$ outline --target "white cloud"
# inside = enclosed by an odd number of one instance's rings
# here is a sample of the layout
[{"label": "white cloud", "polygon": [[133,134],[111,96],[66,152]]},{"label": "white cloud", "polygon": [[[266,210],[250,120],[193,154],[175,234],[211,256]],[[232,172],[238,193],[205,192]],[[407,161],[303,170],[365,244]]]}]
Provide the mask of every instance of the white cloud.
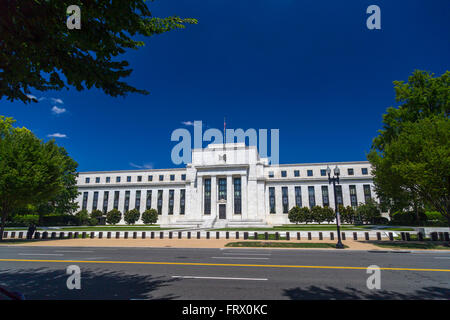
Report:
[{"label": "white cloud", "polygon": [[66,134],[56,133],[52,133],[54,134],[49,134],[48,137],[53,138],[67,138],[67,135]]},{"label": "white cloud", "polygon": [[30,99],[34,100],[38,100],[36,96],[29,94],[25,95]]},{"label": "white cloud", "polygon": [[131,162],[130,161],[129,165],[136,168],[141,169],[153,169],[153,164],[151,163],[147,163],[142,165],[138,165]]},{"label": "white cloud", "polygon": [[64,104],[64,103],[61,99],[57,98],[51,98],[51,99],[53,103]]},{"label": "white cloud", "polygon": [[54,114],[61,114],[67,111],[66,110],[65,108],[60,108],[56,106],[53,106],[51,110]]},{"label": "white cloud", "polygon": [[194,122],[192,121],[183,121],[182,124],[188,126],[194,126]]}]

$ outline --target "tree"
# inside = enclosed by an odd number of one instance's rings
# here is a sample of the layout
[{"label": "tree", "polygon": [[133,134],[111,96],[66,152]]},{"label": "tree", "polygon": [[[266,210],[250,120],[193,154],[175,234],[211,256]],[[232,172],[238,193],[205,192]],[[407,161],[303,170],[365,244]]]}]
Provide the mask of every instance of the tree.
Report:
[{"label": "tree", "polygon": [[142,220],[144,223],[145,224],[152,224],[156,223],[158,219],[158,215],[157,210],[153,209],[147,209],[142,215]]},{"label": "tree", "polygon": [[112,224],[114,225],[120,222],[121,218],[122,215],[120,211],[116,209],[111,209],[106,215],[106,221],[108,224]]},{"label": "tree", "polygon": [[[186,24],[196,24],[198,20],[189,18],[183,19],[176,16],[161,18],[152,16],[145,0],[101,1],[73,0],[44,1],[27,0],[4,0],[0,12],[0,79],[0,99],[5,96],[12,101],[19,99],[26,103],[35,100],[28,95],[32,88],[40,91],[59,90],[73,85],[78,91],[94,86],[101,89],[107,94],[113,96],[121,96],[134,92],[147,94],[146,90],[139,90],[120,80],[132,73],[128,62],[115,59],[119,55],[125,53],[127,49],[137,49],[144,45],[144,41],[136,41],[133,37],[141,36],[148,37],[177,29],[184,29]],[[81,29],[69,30],[66,24],[66,10],[71,5],[79,5],[81,12]]]},{"label": "tree", "polygon": [[136,209],[134,209],[127,211],[124,215],[124,219],[127,224],[134,224],[139,220],[140,216],[140,212]]},{"label": "tree", "polygon": [[374,224],[377,218],[381,217],[381,212],[377,203],[372,199],[371,199],[365,203],[360,203],[356,210],[357,215],[360,216],[363,222],[368,223]]},{"label": "tree", "polygon": [[322,208],[324,220],[325,221],[329,223],[333,222],[335,219],[336,218],[335,213],[333,209],[327,206],[326,206]]},{"label": "tree", "polygon": [[49,141],[45,143],[36,137],[32,132],[25,128],[18,128],[12,127],[15,121],[11,118],[6,118],[0,115],[0,211],[1,217],[0,240],[3,235],[5,223],[8,217],[14,209],[25,207],[28,205],[37,205],[41,203],[46,202],[58,195],[65,188],[64,175],[64,165],[67,155],[63,148],[57,146],[53,140]]},{"label": "tree", "polygon": [[391,212],[414,208],[417,218],[424,207],[430,207],[445,216],[450,223],[449,211],[450,207],[449,189],[450,185],[449,170],[449,132],[448,128],[450,109],[450,71],[438,77],[422,71],[415,71],[406,84],[400,81],[395,81],[396,101],[402,103],[398,108],[388,108],[387,112],[383,117],[383,130],[379,131],[380,135],[374,139],[368,158],[372,165],[374,178],[375,190],[383,205],[387,205]]},{"label": "tree", "polygon": [[98,218],[103,216],[103,212],[100,210],[96,209],[91,212],[91,217],[94,218]]},{"label": "tree", "polygon": [[313,206],[311,209],[312,220],[318,223],[319,224],[325,221],[325,216],[324,218],[322,207],[318,206]]},{"label": "tree", "polygon": [[342,205],[339,205],[339,211],[341,219],[346,223],[350,223],[348,224],[354,223],[355,217],[355,212],[352,206],[343,207]]},{"label": "tree", "polygon": [[293,223],[298,224],[298,223],[302,221],[300,221],[300,207],[296,206],[295,206],[291,208],[288,213],[288,218],[292,224]]},{"label": "tree", "polygon": [[311,211],[308,207],[301,207],[299,211],[299,222],[304,222],[307,224],[308,222],[312,222],[313,220],[312,216]]}]

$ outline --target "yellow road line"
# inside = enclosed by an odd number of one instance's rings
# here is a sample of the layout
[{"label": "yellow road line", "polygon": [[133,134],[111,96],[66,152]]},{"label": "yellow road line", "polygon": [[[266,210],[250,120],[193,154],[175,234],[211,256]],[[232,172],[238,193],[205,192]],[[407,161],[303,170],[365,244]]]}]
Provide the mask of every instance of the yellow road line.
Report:
[{"label": "yellow road line", "polygon": [[[41,262],[64,263],[89,263],[112,264],[135,264],[158,265],[169,265],[192,266],[215,266],[238,267],[256,267],[279,268],[297,268],[320,269],[339,269],[362,270],[373,269],[375,268],[357,267],[333,266],[314,266],[292,265],[281,265],[247,264],[227,264],[211,263],[167,262],[158,262],[136,261],[96,261],[74,260],[45,260],[23,259],[0,259],[0,262]],[[450,269],[434,269],[412,268],[393,268],[381,267],[380,270],[403,271],[420,271],[443,272],[450,272]]]}]

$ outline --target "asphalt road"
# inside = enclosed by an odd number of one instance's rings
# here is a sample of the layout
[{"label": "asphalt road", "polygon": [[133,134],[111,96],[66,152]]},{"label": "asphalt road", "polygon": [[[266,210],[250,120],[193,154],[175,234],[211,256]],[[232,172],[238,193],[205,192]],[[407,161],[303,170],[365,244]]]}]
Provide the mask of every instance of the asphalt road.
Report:
[{"label": "asphalt road", "polygon": [[[23,293],[27,299],[183,299],[187,300],[204,299],[248,300],[287,299],[450,299],[450,252],[413,253],[408,252],[325,251],[313,250],[242,249],[238,248],[221,249],[141,248],[31,247],[1,246],[0,251],[0,286]],[[81,289],[68,289],[66,283],[69,276],[65,269],[70,265],[78,265],[81,271]],[[381,268],[381,289],[368,289],[366,283],[369,275],[366,268],[373,265]]]}]

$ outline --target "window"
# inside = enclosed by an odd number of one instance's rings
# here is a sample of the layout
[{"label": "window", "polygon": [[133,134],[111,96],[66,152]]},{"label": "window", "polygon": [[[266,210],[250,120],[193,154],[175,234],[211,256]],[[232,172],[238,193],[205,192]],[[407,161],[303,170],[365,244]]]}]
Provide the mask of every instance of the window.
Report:
[{"label": "window", "polygon": [[371,200],[371,189],[370,185],[363,185],[364,195],[365,201],[366,203]]},{"label": "window", "polygon": [[336,195],[337,203],[338,205],[342,205],[343,207],[343,202],[342,187],[341,185],[337,185],[336,188]]},{"label": "window", "polygon": [[170,181],[174,181],[175,179],[175,175],[170,175]]},{"label": "window", "polygon": [[152,194],[152,190],[147,190],[146,205],[146,210],[151,209],[151,202]]},{"label": "window", "polygon": [[323,207],[328,206],[329,206],[329,201],[328,186],[323,186],[321,187],[322,191],[322,195]]},{"label": "window", "polygon": [[205,179],[204,182],[204,214],[207,215],[211,214],[211,179]]},{"label": "window", "polygon": [[320,171],[320,175],[322,176],[326,176],[326,170],[325,169],[321,169]]},{"label": "window", "polygon": [[274,172],[273,171],[269,171],[269,178],[273,178],[274,176]]},{"label": "window", "polygon": [[314,186],[309,186],[308,188],[309,204],[310,208],[314,207],[316,205],[315,198],[315,190]]},{"label": "window", "polygon": [[307,176],[313,176],[313,170],[307,170]]},{"label": "window", "polygon": [[352,168],[348,168],[348,175],[354,175],[354,169]]},{"label": "window", "polygon": [[180,192],[180,215],[184,215],[185,213],[185,189],[181,189]]},{"label": "window", "polygon": [[185,181],[186,179],[186,174],[182,174],[181,176],[181,180]]},{"label": "window", "polygon": [[275,213],[275,188],[273,187],[269,187],[269,199],[270,209],[270,213]]},{"label": "window", "polygon": [[164,179],[164,175],[159,175],[159,181],[163,181]]},{"label": "window", "polygon": [[93,203],[92,210],[96,210],[98,206],[98,198],[99,192],[95,191],[94,194]]},{"label": "window", "polygon": [[96,177],[95,181],[96,183],[100,183],[100,177]]},{"label": "window", "polygon": [[163,214],[162,213],[163,197],[163,190],[158,190],[157,203],[157,210],[159,215]]},{"label": "window", "polygon": [[110,177],[106,177],[106,183],[110,183]]},{"label": "window", "polygon": [[121,177],[119,176],[117,177],[116,178],[116,183],[120,183],[121,179]]},{"label": "window", "polygon": [[294,170],[294,175],[295,177],[299,177],[300,175],[300,171],[298,170]]},{"label": "window", "polygon": [[127,182],[131,182],[131,176],[127,176]]},{"label": "window", "polygon": [[89,192],[84,192],[83,195],[82,210],[86,210],[87,209],[88,193]]},{"label": "window", "polygon": [[169,215],[173,215],[174,203],[174,190],[172,189],[170,190],[169,191],[169,209],[168,213]]},{"label": "window", "polygon": [[295,189],[295,200],[296,206],[300,207],[301,209],[302,205],[301,188],[300,186],[296,186]]},{"label": "window", "polygon": [[234,213],[236,214],[240,214],[242,213],[241,206],[241,178],[234,178]]},{"label": "window", "polygon": [[85,178],[85,183],[88,183],[86,184],[90,183],[90,178],[88,177]]},{"label": "window", "polygon": [[152,181],[153,180],[153,176],[152,175],[148,175],[148,181]]},{"label": "window", "polygon": [[287,172],[283,170],[282,172],[281,170],[281,175],[282,177],[286,177],[287,176]]},{"label": "window", "polygon": [[139,212],[140,210],[140,206],[141,194],[141,190],[137,190],[136,192],[135,199],[135,207]]},{"label": "window", "polygon": [[361,171],[362,171],[362,175],[368,175],[368,169],[366,168],[362,168]]},{"label": "window", "polygon": [[125,191],[125,195],[124,208],[124,213],[128,212],[129,210],[130,195],[130,191]]},{"label": "window", "polygon": [[226,178],[219,178],[219,198],[217,199],[222,200],[227,200],[227,183]]},{"label": "window", "polygon": [[109,191],[104,191],[103,204],[103,213],[105,214],[107,213],[108,205],[109,195]]},{"label": "window", "polygon": [[282,187],[282,199],[283,209],[283,213],[288,213],[289,208],[288,207],[288,187]]},{"label": "window", "polygon": [[137,179],[138,182],[141,182],[142,180],[142,176],[138,176]]},{"label": "window", "polygon": [[114,196],[114,200],[113,207],[114,209],[118,209],[119,200],[120,192],[121,191],[115,191]]},{"label": "window", "polygon": [[355,208],[357,206],[357,202],[356,187],[355,185],[351,185],[349,186],[350,194],[351,206]]}]

